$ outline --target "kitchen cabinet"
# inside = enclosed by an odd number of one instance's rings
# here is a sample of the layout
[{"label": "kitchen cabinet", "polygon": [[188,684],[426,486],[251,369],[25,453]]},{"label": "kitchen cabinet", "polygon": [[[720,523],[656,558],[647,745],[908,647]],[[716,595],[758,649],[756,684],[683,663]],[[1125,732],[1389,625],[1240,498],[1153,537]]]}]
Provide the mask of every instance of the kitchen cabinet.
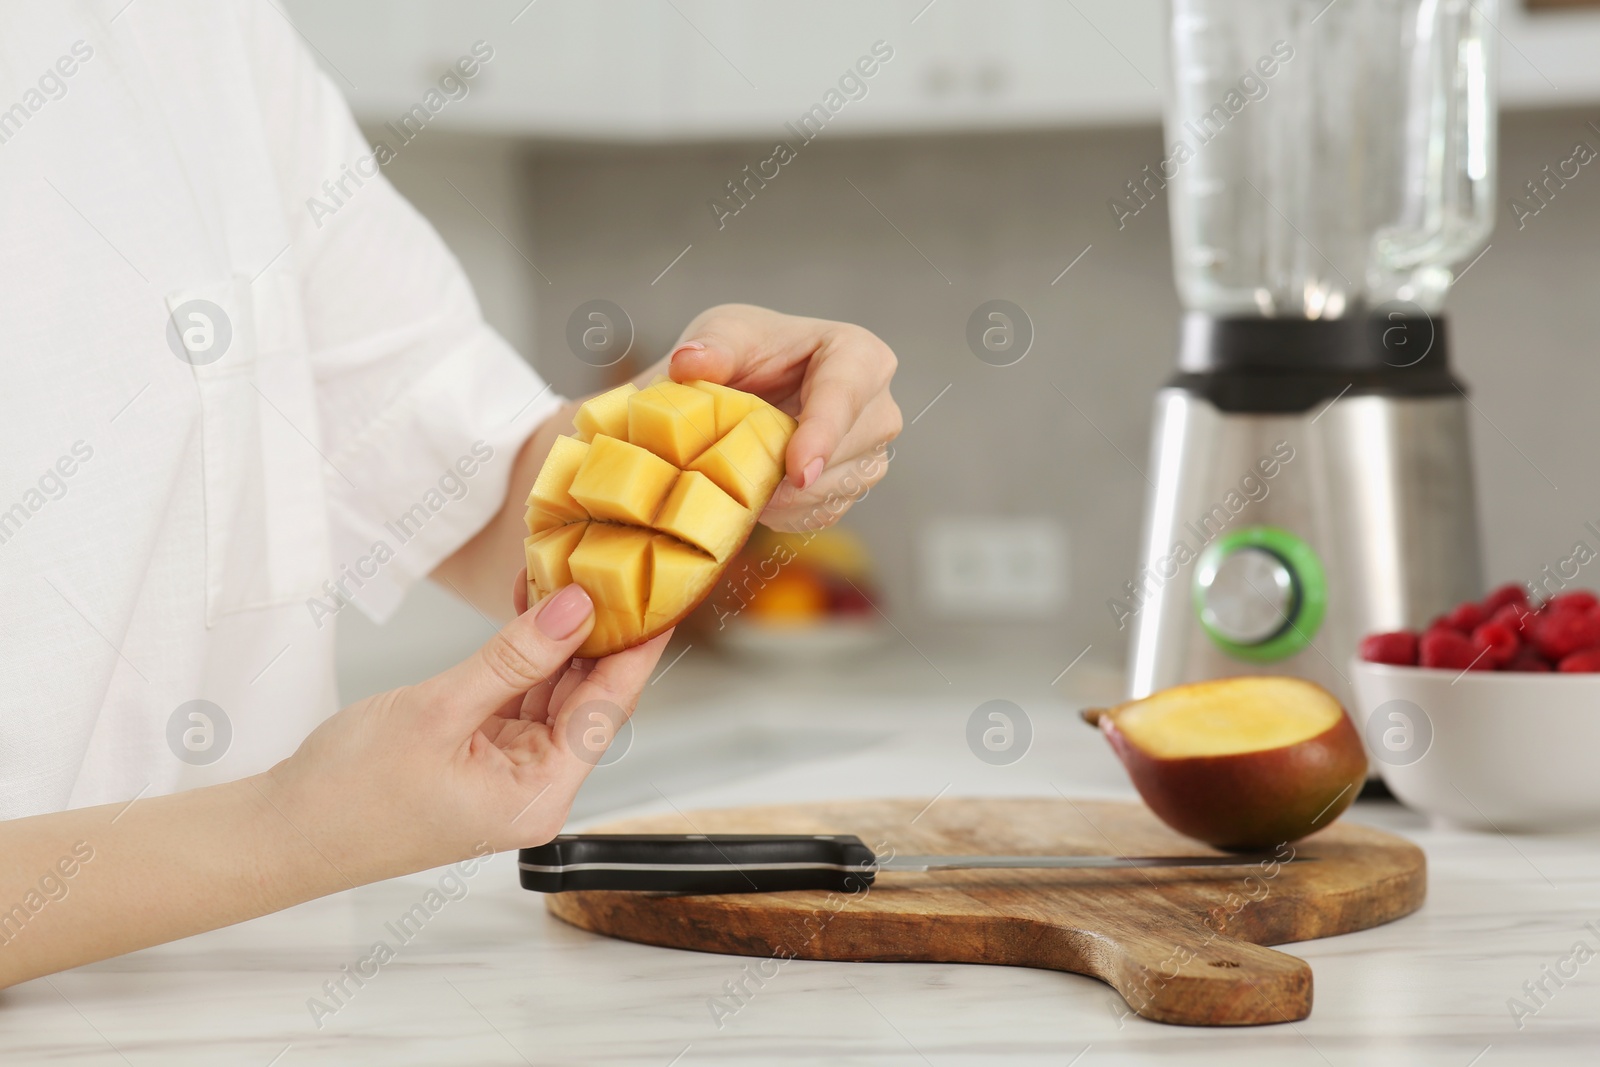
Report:
[{"label": "kitchen cabinet", "polygon": [[[827,125],[833,133],[946,132],[1155,122],[1159,116],[1164,67],[1163,0],[592,0],[284,0],[284,8],[366,122],[379,125],[408,111],[477,40],[495,51],[464,99],[449,101],[433,119],[442,127],[545,139],[592,142],[708,141],[775,137],[822,98],[878,40],[895,53],[867,83],[865,97],[847,102]],[[1513,2],[1498,14],[1503,100],[1512,108],[1600,102],[1600,12],[1570,10],[1529,13]]]},{"label": "kitchen cabinet", "polygon": [[427,0],[294,0],[285,5],[293,21],[362,121],[377,127],[408,112],[481,40],[493,54],[466,86],[466,96],[450,97],[429,121],[438,127],[575,140],[631,140],[653,136],[676,100],[661,91],[666,48],[677,47],[666,19],[674,16],[667,4],[611,3],[581,4],[539,0],[535,4],[461,0],[448,4]]},{"label": "kitchen cabinet", "polygon": [[576,141],[695,141],[774,137],[823,98],[879,40],[894,53],[828,124],[842,132],[939,131],[1153,120],[1158,114],[1162,56],[1160,0],[903,0],[752,3],[744,0],[461,0],[448,4],[419,0],[286,0],[284,7],[364,122],[382,124],[412,108],[474,41],[485,41],[495,52],[462,101],[450,101],[435,118],[442,127]]}]

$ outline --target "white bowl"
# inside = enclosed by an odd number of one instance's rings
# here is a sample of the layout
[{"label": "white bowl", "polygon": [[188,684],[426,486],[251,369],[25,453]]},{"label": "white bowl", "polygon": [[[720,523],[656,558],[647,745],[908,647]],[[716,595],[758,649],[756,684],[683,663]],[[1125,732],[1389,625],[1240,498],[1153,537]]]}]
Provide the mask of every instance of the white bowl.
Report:
[{"label": "white bowl", "polygon": [[737,655],[758,660],[813,664],[850,657],[879,650],[893,633],[890,629],[873,619],[856,617],[790,624],[735,620],[718,634],[724,648]]},{"label": "white bowl", "polygon": [[1407,805],[1447,822],[1477,829],[1507,831],[1556,830],[1600,825],[1600,674],[1476,672],[1392,666],[1356,660],[1350,669],[1357,700],[1353,718],[1366,741],[1371,761],[1393,793]]}]

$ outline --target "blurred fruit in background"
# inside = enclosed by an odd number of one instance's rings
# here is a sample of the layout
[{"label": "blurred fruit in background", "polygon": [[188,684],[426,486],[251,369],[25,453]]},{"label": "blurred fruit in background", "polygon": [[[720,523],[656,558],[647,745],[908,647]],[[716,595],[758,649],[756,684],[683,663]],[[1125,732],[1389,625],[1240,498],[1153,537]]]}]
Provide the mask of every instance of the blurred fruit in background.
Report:
[{"label": "blurred fruit in background", "polygon": [[715,591],[691,622],[697,640],[712,642],[737,654],[815,660],[877,647],[887,630],[878,613],[881,602],[871,557],[861,539],[847,528],[837,526],[814,533],[779,533],[759,527],[731,566],[725,584]]},{"label": "blurred fruit in background", "polygon": [[823,580],[814,569],[804,564],[792,563],[754,593],[747,609],[752,620],[769,625],[811,625],[825,618],[829,611],[829,595]]},{"label": "blurred fruit in background", "polygon": [[765,623],[821,622],[831,618],[873,615],[877,596],[870,557],[862,541],[848,528],[834,527],[811,534],[786,534],[760,529],[752,536],[742,555],[748,562],[788,558],[776,577],[755,592],[747,609],[750,620]]}]

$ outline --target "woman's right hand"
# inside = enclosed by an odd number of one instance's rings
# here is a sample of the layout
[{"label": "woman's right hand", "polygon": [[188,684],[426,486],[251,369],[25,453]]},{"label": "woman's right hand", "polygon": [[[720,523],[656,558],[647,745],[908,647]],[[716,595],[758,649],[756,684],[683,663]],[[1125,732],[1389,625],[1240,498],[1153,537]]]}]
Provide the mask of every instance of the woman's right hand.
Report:
[{"label": "woman's right hand", "polygon": [[593,626],[593,605],[583,589],[571,584],[525,611],[525,575],[518,575],[517,617],[466,661],[422,683],[370,697],[341,710],[312,733],[295,753],[260,779],[269,797],[349,881],[362,883],[455,862],[487,848],[500,851],[543,843],[559,833],[580,785],[633,708],[671,633],[595,662],[571,658]]}]

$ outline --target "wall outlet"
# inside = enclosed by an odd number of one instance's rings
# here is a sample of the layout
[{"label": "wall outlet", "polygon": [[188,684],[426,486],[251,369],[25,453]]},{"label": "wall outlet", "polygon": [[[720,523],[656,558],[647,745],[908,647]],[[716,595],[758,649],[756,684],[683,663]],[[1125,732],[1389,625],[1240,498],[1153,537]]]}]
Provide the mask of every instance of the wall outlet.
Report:
[{"label": "wall outlet", "polygon": [[1066,600],[1066,533],[1060,521],[1045,517],[951,516],[932,519],[924,529],[921,541],[921,586],[929,609],[947,618],[1046,618],[1058,614]]}]

